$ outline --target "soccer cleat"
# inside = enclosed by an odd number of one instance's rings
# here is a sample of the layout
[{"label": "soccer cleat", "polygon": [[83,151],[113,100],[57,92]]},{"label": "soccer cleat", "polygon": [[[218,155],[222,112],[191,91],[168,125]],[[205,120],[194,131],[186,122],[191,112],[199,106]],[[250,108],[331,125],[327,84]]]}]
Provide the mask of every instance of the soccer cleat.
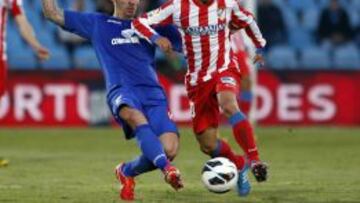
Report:
[{"label": "soccer cleat", "polygon": [[238,175],[237,188],[237,192],[239,196],[244,197],[249,195],[251,190],[251,186],[249,181],[248,178],[248,172],[249,168],[247,164],[246,164],[243,169],[239,171]]},{"label": "soccer cleat", "polygon": [[171,187],[177,191],[182,188],[184,187],[182,182],[180,172],[176,167],[172,166],[167,166],[169,167],[166,167],[164,171],[163,170],[165,180]]},{"label": "soccer cleat", "polygon": [[130,201],[134,200],[134,193],[135,185],[135,181],[133,177],[127,177],[123,174],[122,169],[124,163],[120,163],[115,169],[115,173],[117,180],[121,183],[122,187],[119,192],[121,200]]},{"label": "soccer cleat", "polygon": [[9,162],[9,161],[3,158],[0,158],[0,168],[3,167],[4,167],[8,166]]},{"label": "soccer cleat", "polygon": [[268,167],[266,163],[259,161],[255,161],[251,163],[251,169],[254,176],[258,183],[259,182],[263,182],[267,180],[268,176]]}]

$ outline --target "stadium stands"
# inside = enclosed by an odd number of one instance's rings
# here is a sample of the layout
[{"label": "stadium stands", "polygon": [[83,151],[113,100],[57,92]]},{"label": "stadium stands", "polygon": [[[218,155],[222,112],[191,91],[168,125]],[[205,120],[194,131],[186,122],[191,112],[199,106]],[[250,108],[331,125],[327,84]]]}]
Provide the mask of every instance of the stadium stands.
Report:
[{"label": "stadium stands", "polygon": [[[356,69],[360,69],[360,62],[359,58],[360,52],[360,43],[351,42],[352,46],[345,46],[335,47],[330,50],[326,51],[319,47],[322,46],[317,42],[316,31],[318,27],[321,11],[328,5],[330,0],[271,0],[281,9],[288,33],[288,38],[287,42],[278,46],[274,46],[267,51],[267,56],[270,68],[299,68],[316,69],[321,68]],[[74,52],[74,62],[71,61],[69,56],[58,38],[56,27],[45,21],[41,13],[41,1],[35,0],[25,0],[24,5],[27,15],[41,41],[49,48],[52,53],[52,58],[39,66],[39,63],[28,47],[23,42],[18,34],[13,20],[9,21],[7,38],[10,43],[8,48],[9,62],[9,66],[13,69],[33,69],[39,67],[47,69],[89,68],[91,69],[98,68],[98,64],[91,49],[80,45]],[[354,35],[360,39],[360,34],[356,32],[360,30],[360,0],[339,0],[340,4],[344,7],[348,14],[350,19],[351,25],[355,31]],[[96,9],[96,0],[86,0],[85,11],[92,11]],[[60,4],[66,7],[70,5],[71,0],[59,0]]]}]

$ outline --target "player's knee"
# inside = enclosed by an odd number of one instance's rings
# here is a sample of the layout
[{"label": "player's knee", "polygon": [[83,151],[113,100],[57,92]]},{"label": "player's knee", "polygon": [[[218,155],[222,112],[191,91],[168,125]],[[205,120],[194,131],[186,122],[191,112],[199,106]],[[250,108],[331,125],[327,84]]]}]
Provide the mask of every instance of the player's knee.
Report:
[{"label": "player's knee", "polygon": [[129,108],[130,107],[125,107],[120,110],[120,117],[131,126],[134,127],[139,125],[144,124],[146,123],[146,119],[143,114],[135,109]]},{"label": "player's knee", "polygon": [[212,153],[216,150],[217,144],[216,142],[212,143],[214,142],[208,142],[204,143],[200,143],[200,148],[203,153],[208,155],[212,155]]},{"label": "player's knee", "polygon": [[172,161],[176,158],[177,154],[177,148],[175,147],[169,147],[164,149],[167,156],[170,161]]},{"label": "player's knee", "polygon": [[220,106],[226,116],[229,117],[235,113],[239,111],[239,109],[238,105],[236,101],[228,100],[221,102],[220,105]]},{"label": "player's knee", "polygon": [[178,151],[178,139],[177,135],[173,134],[175,135],[172,135],[170,136],[174,138],[172,139],[168,139],[164,144],[164,150],[167,156],[170,161],[174,160],[177,155]]}]

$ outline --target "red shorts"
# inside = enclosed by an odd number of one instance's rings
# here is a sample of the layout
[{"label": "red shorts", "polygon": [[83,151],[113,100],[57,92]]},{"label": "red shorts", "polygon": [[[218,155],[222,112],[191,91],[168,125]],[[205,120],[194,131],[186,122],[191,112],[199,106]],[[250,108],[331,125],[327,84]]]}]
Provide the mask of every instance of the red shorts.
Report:
[{"label": "red shorts", "polygon": [[210,127],[218,127],[220,119],[220,115],[219,104],[217,98],[217,93],[224,91],[231,91],[237,95],[239,91],[239,84],[238,86],[239,77],[238,73],[234,70],[229,70],[221,73],[215,78],[207,82],[205,82],[194,87],[188,87],[188,97],[190,101],[190,105],[193,123],[193,129],[196,134],[200,134]]},{"label": "red shorts", "polygon": [[7,65],[5,61],[0,61],[0,97],[5,93],[6,89],[7,72]]},{"label": "red shorts", "polygon": [[245,51],[239,51],[235,54],[233,55],[235,56],[234,59],[236,60],[234,60],[237,67],[240,71],[241,76],[249,76],[250,74],[250,65],[248,59],[249,58],[247,52]]}]

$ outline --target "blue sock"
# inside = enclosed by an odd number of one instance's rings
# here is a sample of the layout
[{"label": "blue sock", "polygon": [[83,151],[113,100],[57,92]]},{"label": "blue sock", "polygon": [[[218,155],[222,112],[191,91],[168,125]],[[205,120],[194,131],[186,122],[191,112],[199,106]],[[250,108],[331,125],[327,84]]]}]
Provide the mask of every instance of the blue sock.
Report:
[{"label": "blue sock", "polygon": [[125,176],[132,177],[151,171],[156,169],[156,166],[143,155],[141,155],[134,160],[125,164],[122,170]]},{"label": "blue sock", "polygon": [[135,135],[137,139],[138,145],[139,146],[141,150],[143,155],[150,161],[158,168],[162,170],[166,169],[165,168],[169,163],[169,162],[165,153],[162,145],[160,141],[151,128],[147,123],[146,125],[142,125],[137,127],[135,130]]},{"label": "blue sock", "polygon": [[253,97],[253,93],[250,91],[242,91],[240,95],[240,100],[243,101],[248,101],[248,102],[252,101]]},{"label": "blue sock", "polygon": [[239,112],[236,113],[229,118],[229,121],[232,126],[234,126],[239,123],[246,120],[247,118],[243,113],[239,111]]},{"label": "blue sock", "polygon": [[221,142],[222,141],[218,140],[217,141],[216,149],[211,153],[211,157],[214,158],[218,157],[220,155],[221,147]]}]

